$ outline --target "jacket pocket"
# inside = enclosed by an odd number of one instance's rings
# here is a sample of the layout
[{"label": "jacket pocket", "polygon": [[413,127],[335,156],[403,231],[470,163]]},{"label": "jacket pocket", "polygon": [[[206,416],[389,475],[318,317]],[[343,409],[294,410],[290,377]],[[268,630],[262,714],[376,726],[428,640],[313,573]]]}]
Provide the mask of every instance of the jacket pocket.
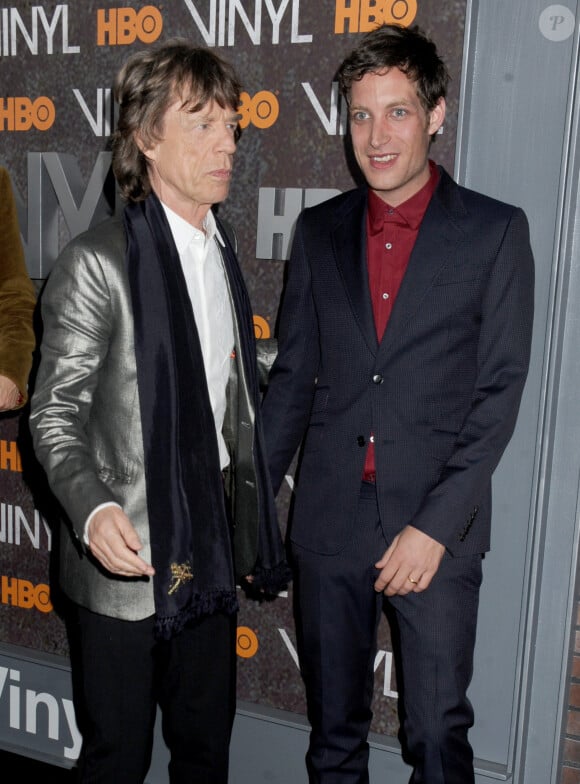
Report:
[{"label": "jacket pocket", "polygon": [[133,477],[128,473],[104,466],[98,470],[98,477],[106,484],[113,484],[117,483],[126,484],[131,484],[133,481]]}]

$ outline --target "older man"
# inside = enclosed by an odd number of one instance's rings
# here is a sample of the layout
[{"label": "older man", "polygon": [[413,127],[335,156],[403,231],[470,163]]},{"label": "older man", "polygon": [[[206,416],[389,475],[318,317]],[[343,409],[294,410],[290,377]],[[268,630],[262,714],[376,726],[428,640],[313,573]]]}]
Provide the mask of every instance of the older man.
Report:
[{"label": "older man", "polygon": [[84,741],[79,768],[82,782],[143,782],[149,766],[156,704],[162,707],[164,736],[171,754],[171,782],[226,783],[228,772],[228,750],[235,703],[235,660],[236,576],[252,576],[256,588],[274,588],[284,571],[282,547],[263,455],[255,349],[250,305],[232,245],[210,207],[228,196],[238,129],[239,82],[230,66],[208,51],[176,41],[133,55],[119,73],[114,91],[121,109],[113,144],[113,170],[127,202],[122,222],[112,219],[80,236],[67,247],[53,269],[42,300],[44,327],[40,366],[31,419],[36,452],[67,515],[60,560],[60,583],[75,607],[75,633],[71,639],[78,714]]}]

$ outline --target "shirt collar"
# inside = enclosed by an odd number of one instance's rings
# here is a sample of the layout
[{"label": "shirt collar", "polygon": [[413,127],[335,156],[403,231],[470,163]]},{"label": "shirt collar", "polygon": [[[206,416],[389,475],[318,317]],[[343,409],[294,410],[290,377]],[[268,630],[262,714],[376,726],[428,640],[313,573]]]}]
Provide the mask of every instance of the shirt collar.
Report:
[{"label": "shirt collar", "polygon": [[[167,218],[179,256],[183,253],[193,238],[203,233],[200,230],[189,223],[171,209],[165,204],[161,202]],[[205,241],[207,242],[215,237],[222,247],[226,247],[217,226],[214,214],[210,208],[204,220],[203,224]]]},{"label": "shirt collar", "polygon": [[417,231],[439,180],[439,171],[437,166],[433,161],[429,160],[430,177],[427,183],[416,193],[397,207],[392,207],[378,196],[369,187],[368,192],[368,209],[370,225],[372,233],[381,231],[385,220],[403,222],[408,225],[412,230]]}]

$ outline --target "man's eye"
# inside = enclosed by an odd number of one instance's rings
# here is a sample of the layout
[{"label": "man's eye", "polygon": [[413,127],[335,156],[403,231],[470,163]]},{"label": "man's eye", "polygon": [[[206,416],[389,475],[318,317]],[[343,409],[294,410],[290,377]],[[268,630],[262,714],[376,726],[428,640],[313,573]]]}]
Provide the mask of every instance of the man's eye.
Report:
[{"label": "man's eye", "polygon": [[365,112],[359,111],[352,113],[352,119],[357,122],[362,121],[368,118],[368,114]]},{"label": "man's eye", "polygon": [[393,115],[398,118],[401,118],[406,116],[407,114],[407,110],[403,108],[397,108],[393,110]]}]

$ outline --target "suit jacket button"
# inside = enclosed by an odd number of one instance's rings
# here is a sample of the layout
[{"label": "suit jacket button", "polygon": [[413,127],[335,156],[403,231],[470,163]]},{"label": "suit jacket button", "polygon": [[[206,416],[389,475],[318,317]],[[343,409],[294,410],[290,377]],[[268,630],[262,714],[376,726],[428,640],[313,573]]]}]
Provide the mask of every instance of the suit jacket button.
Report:
[{"label": "suit jacket button", "polygon": [[359,446],[360,447],[364,447],[366,442],[364,436],[360,435],[357,438],[357,443]]},{"label": "suit jacket button", "polygon": [[383,378],[381,374],[375,374],[372,378],[373,383],[377,384],[377,385],[382,383],[383,382]]}]

